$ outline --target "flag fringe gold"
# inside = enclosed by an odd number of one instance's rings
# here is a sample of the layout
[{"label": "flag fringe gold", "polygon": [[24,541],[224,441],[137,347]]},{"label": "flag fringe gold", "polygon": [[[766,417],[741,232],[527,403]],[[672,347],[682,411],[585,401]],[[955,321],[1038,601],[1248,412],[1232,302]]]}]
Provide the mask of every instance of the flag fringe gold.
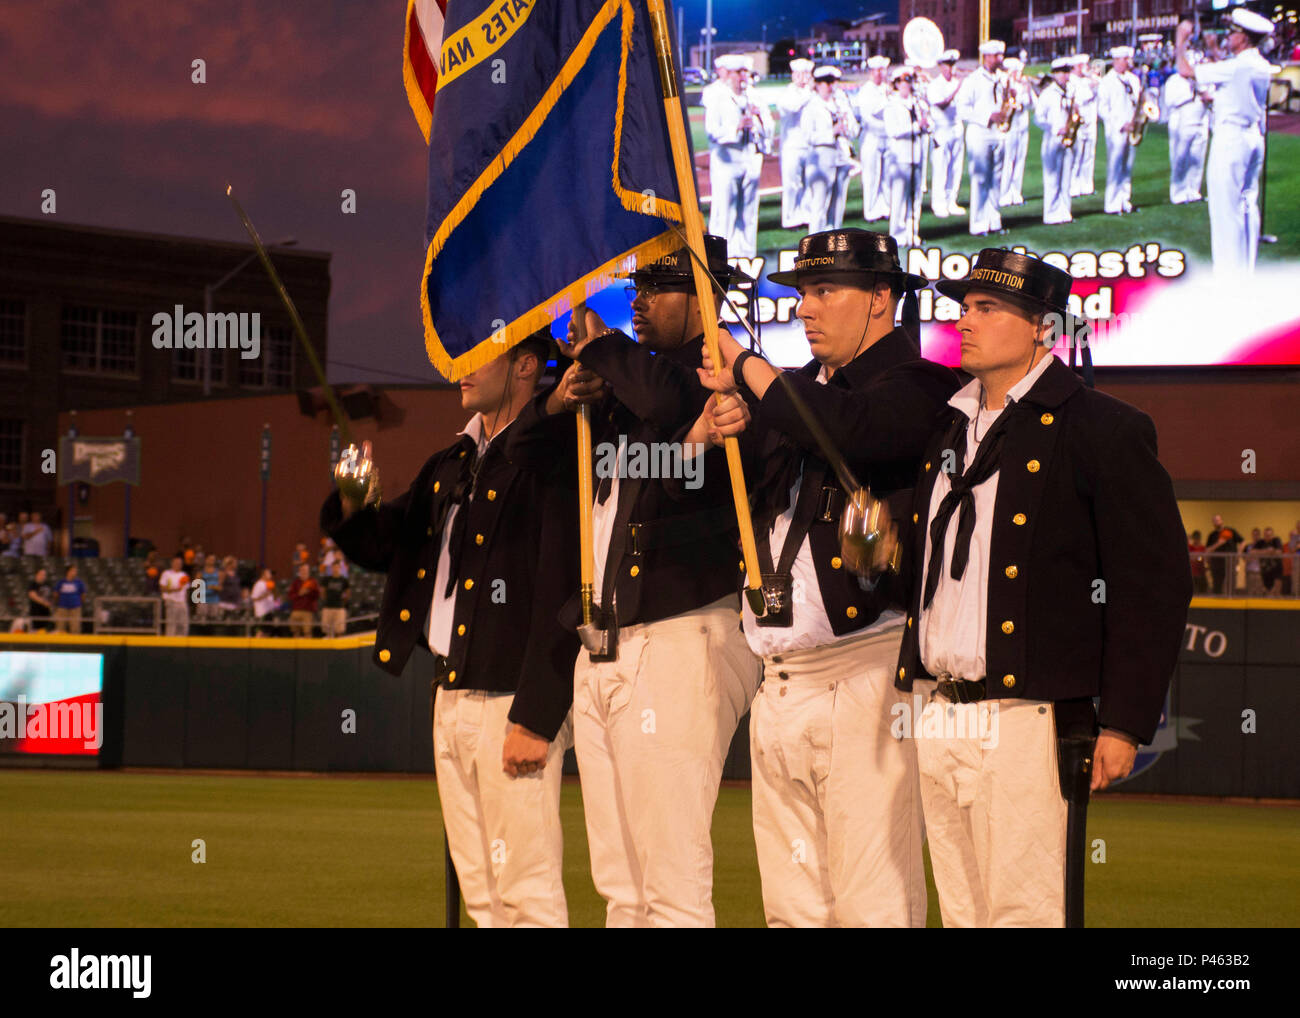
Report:
[{"label": "flag fringe gold", "polygon": [[[410,37],[412,20],[416,20],[415,9],[415,0],[408,0],[403,43],[403,80],[409,104],[422,132],[425,142],[429,144],[431,129],[431,112],[416,78],[414,68],[410,60]],[[429,59],[435,59],[431,53]],[[427,52],[427,39],[425,42]]]},{"label": "flag fringe gold", "polygon": [[623,120],[627,83],[628,60],[632,49],[635,13],[631,5],[624,0],[623,4],[624,14],[622,29],[622,49],[615,126],[614,151],[612,165],[612,181],[614,190],[626,210],[673,220],[680,223],[683,219],[680,203],[671,202],[654,195],[627,189],[622,183],[619,173]]},{"label": "flag fringe gold", "polygon": [[427,355],[436,369],[450,381],[456,381],[483,367],[535,332],[570,311],[573,306],[584,301],[637,268],[659,260],[682,247],[679,235],[671,229],[608,261],[544,300],[501,330],[462,355],[453,358],[446,351],[433,323],[428,301],[428,277],[433,261],[431,250],[427,257],[421,289],[421,307]]}]

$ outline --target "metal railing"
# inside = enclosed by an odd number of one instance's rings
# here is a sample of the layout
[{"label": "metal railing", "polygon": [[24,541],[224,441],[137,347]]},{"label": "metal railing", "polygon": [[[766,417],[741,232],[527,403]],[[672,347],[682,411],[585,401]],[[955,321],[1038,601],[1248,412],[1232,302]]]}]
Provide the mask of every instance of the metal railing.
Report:
[{"label": "metal railing", "polygon": [[1189,552],[1195,595],[1231,598],[1273,598],[1300,599],[1300,552],[1275,552],[1241,551],[1237,552]]},{"label": "metal railing", "polygon": [[[281,638],[299,638],[286,613],[274,613],[258,618],[242,610],[235,613],[226,612],[214,617],[189,616],[186,633],[168,634],[162,600],[156,597],[95,596],[90,616],[83,610],[76,635],[172,635],[242,638],[264,637]],[[55,639],[64,634],[55,630],[53,617],[34,619],[25,614],[0,613],[0,632],[14,631],[15,623],[22,622],[28,632],[42,632]],[[376,628],[378,613],[370,612],[346,616],[343,632],[345,636],[372,631]],[[317,612],[312,621],[311,639],[325,638]]]}]

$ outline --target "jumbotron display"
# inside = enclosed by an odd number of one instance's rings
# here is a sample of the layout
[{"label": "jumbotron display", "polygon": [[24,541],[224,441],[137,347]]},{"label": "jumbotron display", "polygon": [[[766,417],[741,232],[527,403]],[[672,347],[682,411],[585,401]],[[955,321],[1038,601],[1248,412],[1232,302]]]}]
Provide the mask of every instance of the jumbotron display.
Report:
[{"label": "jumbotron display", "polygon": [[28,754],[74,756],[98,756],[103,743],[103,655],[95,653],[59,653],[0,651],[0,754]]}]

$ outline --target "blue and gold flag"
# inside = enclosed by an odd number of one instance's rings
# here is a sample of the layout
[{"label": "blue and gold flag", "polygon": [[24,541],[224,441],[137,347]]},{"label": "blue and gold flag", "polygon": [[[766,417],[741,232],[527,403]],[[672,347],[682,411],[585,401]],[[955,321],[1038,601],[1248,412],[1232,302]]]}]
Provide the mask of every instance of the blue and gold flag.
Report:
[{"label": "blue and gold flag", "polygon": [[431,104],[426,260],[421,298],[427,351],[435,368],[453,381],[475,370],[639,264],[658,259],[681,245],[664,219],[682,221],[646,0],[447,0],[436,64],[436,102]]}]

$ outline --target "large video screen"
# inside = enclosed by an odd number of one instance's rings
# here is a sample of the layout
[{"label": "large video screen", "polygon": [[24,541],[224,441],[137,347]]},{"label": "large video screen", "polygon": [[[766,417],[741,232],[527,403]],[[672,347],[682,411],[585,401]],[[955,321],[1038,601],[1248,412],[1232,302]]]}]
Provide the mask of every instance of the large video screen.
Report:
[{"label": "large video screen", "polygon": [[98,756],[103,742],[104,725],[102,697],[103,679],[103,655],[94,653],[60,653],[0,651],[0,754]]},{"label": "large video screen", "polygon": [[[1144,38],[1125,77],[1109,58],[1080,62],[1059,82],[1042,59],[1017,70],[996,69],[997,86],[1013,96],[1008,131],[971,130],[936,104],[943,95],[983,72],[965,52],[949,84],[940,66],[921,71],[909,99],[896,62],[873,77],[864,52],[845,43],[837,54],[816,53],[814,63],[837,66],[840,77],[827,85],[795,86],[788,73],[759,76],[738,94],[722,80],[687,90],[698,181],[708,232],[728,232],[730,252],[757,282],[757,293],[732,290],[731,299],[754,320],[768,358],[788,367],[810,359],[794,289],[770,282],[768,273],[791,267],[801,237],[817,228],[856,227],[894,234],[906,269],[933,281],[963,276],[982,247],[1002,247],[1038,256],[1076,277],[1069,310],[1091,320],[1091,356],[1098,366],[1300,365],[1300,305],[1293,299],[1300,266],[1300,136],[1273,121],[1259,138],[1238,139],[1231,126],[1215,131],[1215,102],[1230,102],[1222,87],[1193,87],[1175,69],[1171,30]],[[927,357],[955,366],[960,361],[959,306],[932,288],[920,294],[921,346]],[[997,220],[974,214],[973,175],[982,181],[995,175]],[[1079,114],[1069,152],[1043,140],[1073,101]],[[629,320],[623,292],[609,291],[591,305],[620,327]],[[796,122],[816,135],[800,154],[788,149],[787,129]],[[1300,91],[1300,67],[1273,67],[1277,95],[1293,71]],[[1215,62],[1201,37],[1194,40],[1196,66]],[[760,139],[743,158],[726,138]],[[1053,209],[1044,207],[1051,175],[1059,184]],[[1239,218],[1248,256],[1231,242]],[[1243,194],[1239,181],[1256,181],[1257,195]],[[742,109],[748,126],[739,134],[735,109]],[[1249,221],[1252,204],[1261,211],[1258,228]],[[1111,108],[1128,103],[1132,112],[1116,115]],[[1247,165],[1253,159],[1263,167],[1256,178]],[[789,112],[800,102],[814,114]],[[1068,356],[1064,338],[1055,353]]]}]

